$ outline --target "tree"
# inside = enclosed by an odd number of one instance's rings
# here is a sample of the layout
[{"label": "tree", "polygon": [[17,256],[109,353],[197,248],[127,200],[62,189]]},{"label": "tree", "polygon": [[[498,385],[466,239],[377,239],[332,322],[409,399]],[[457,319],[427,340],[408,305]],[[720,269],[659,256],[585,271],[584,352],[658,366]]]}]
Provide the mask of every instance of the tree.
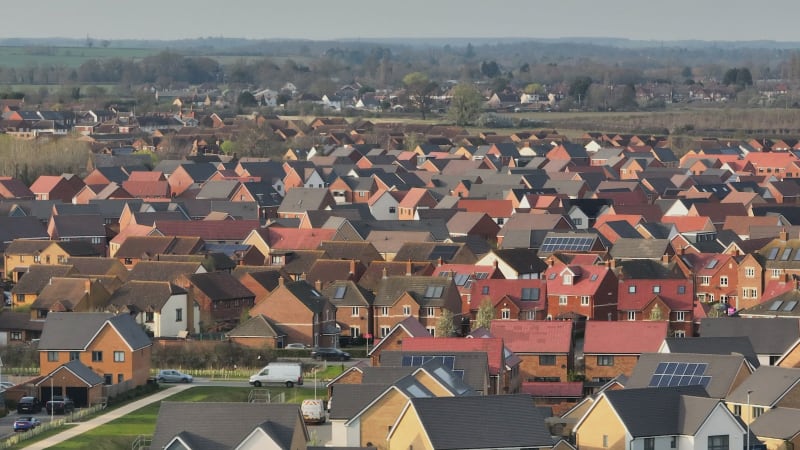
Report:
[{"label": "tree", "polygon": [[237,105],[241,107],[252,107],[257,106],[258,103],[252,93],[248,91],[244,91],[239,94],[237,101]]},{"label": "tree", "polygon": [[691,67],[687,66],[683,68],[681,73],[682,77],[687,78],[691,78],[692,76],[692,71]]},{"label": "tree", "polygon": [[500,75],[501,71],[496,61],[483,61],[481,64],[481,73],[488,78],[494,78]]},{"label": "tree", "polygon": [[442,308],[442,313],[437,323],[435,331],[435,335],[438,337],[453,337],[456,333],[456,329],[454,323],[454,314],[450,310]]},{"label": "tree", "polygon": [[524,87],[524,92],[527,94],[538,94],[543,93],[543,89],[541,84],[537,83],[530,83]]},{"label": "tree", "polygon": [[419,109],[423,120],[427,119],[425,114],[429,111],[432,100],[431,95],[437,89],[437,84],[429,79],[428,75],[420,72],[413,72],[404,76],[402,81],[406,87],[409,97],[409,102]]},{"label": "tree", "polygon": [[579,76],[573,80],[570,84],[569,89],[569,95],[578,101],[579,105],[583,99],[585,99],[587,93],[592,83],[591,77],[585,76]]},{"label": "tree", "polygon": [[457,125],[462,126],[470,125],[477,119],[480,114],[484,98],[474,85],[462,83],[456,86],[453,90],[451,102],[448,111],[448,115]]},{"label": "tree", "polygon": [[481,328],[490,329],[491,325],[491,321],[494,319],[495,313],[494,307],[490,299],[483,300],[478,309],[474,326],[474,329]]},{"label": "tree", "polygon": [[753,84],[752,75],[749,69],[745,67],[741,68],[734,68],[728,69],[725,73],[723,77],[723,82],[726,86],[731,85],[735,85],[742,88],[749,86]]}]

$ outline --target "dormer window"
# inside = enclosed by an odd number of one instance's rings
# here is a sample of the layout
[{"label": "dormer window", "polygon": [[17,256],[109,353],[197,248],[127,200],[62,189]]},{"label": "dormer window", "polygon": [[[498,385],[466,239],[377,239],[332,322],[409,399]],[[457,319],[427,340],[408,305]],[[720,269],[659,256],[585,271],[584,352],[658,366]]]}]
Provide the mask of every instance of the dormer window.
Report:
[{"label": "dormer window", "polygon": [[571,274],[564,274],[562,277],[562,284],[565,285],[572,285],[573,283],[573,275]]}]

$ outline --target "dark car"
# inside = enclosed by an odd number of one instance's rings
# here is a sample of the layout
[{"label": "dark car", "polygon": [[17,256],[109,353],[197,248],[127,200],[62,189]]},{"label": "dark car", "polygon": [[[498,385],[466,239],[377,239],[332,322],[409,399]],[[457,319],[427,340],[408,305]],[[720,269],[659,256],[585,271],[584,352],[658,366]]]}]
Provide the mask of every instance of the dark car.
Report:
[{"label": "dark car", "polygon": [[14,421],[13,425],[13,429],[15,432],[22,431],[26,431],[35,428],[41,424],[40,420],[34,417],[28,416],[24,416],[26,417],[21,417]]},{"label": "dark car", "polygon": [[336,348],[317,348],[311,352],[312,358],[316,360],[337,360],[342,361],[349,360],[352,356],[348,353]]},{"label": "dark car", "polygon": [[43,407],[42,404],[38,398],[29,396],[27,396],[20,399],[17,405],[17,411],[19,414],[26,413],[37,413],[41,412]]},{"label": "dark car", "polygon": [[45,408],[48,414],[65,414],[73,412],[75,408],[74,402],[70,399],[62,396],[54,396],[51,400],[46,403]]}]

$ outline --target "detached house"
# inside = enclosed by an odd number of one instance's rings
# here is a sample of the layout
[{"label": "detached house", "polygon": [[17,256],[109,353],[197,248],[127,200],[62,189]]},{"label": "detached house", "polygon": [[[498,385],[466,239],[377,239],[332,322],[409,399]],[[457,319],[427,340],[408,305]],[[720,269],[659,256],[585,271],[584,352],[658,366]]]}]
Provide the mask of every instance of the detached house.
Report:
[{"label": "detached house", "polygon": [[642,353],[658,351],[662,343],[667,336],[667,323],[662,321],[612,322],[590,321],[586,325],[584,344],[584,363],[586,380],[595,387],[599,387],[621,375],[630,376]]},{"label": "detached house", "polygon": [[572,323],[567,321],[510,321],[494,320],[491,325],[490,334],[494,337],[502,338],[505,346],[521,359],[520,368],[520,374],[523,385],[527,382],[569,382],[569,373],[573,368]]},{"label": "detached house", "polygon": [[447,309],[460,320],[461,302],[459,292],[452,279],[440,277],[410,276],[392,276],[382,278],[378,284],[373,305],[373,335],[380,338],[387,336],[389,332],[396,324],[409,317],[416,317],[433,336],[439,319],[442,315],[443,310]]},{"label": "detached house", "polygon": [[136,322],[145,327],[155,338],[166,337],[184,337],[190,333],[194,333],[200,330],[200,314],[199,307],[196,302],[190,301],[186,290],[172,283],[164,281],[130,281],[115,291],[110,300],[108,309],[117,314],[126,313],[135,318]]},{"label": "detached house", "polygon": [[[232,329],[238,324],[243,312],[253,307],[255,300],[255,295],[230,273],[224,272],[212,272],[188,275],[189,289],[192,300],[199,305],[201,330],[209,330],[226,331]],[[187,319],[193,319],[191,312],[187,310]]]},{"label": "detached house", "polygon": [[576,264],[565,264],[557,259],[546,272],[547,286],[547,315],[549,319],[558,319],[576,317],[582,317],[593,320],[612,320],[616,314],[617,304],[618,281],[611,268],[604,265]]}]

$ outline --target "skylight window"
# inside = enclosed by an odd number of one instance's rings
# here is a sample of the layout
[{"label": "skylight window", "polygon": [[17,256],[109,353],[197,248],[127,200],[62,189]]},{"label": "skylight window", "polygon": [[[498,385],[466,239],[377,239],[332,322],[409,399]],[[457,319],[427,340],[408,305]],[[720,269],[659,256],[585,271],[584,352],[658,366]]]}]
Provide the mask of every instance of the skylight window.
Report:
[{"label": "skylight window", "polygon": [[778,247],[773,247],[770,251],[767,257],[767,259],[772,260],[776,259],[779,249]]},{"label": "skylight window", "polygon": [[345,286],[338,286],[336,290],[334,295],[334,299],[342,299],[344,296],[346,292],[347,287]]}]

